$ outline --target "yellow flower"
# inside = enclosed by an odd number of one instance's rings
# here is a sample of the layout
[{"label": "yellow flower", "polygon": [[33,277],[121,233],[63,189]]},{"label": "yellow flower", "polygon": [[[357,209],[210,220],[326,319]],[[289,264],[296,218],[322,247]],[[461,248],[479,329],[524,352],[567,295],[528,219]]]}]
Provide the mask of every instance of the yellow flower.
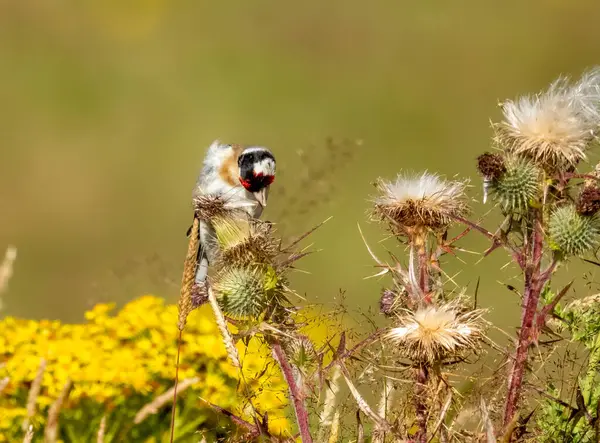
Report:
[{"label": "yellow flower", "polygon": [[[0,397],[0,435],[8,434],[7,441],[23,438],[21,434],[9,434],[3,431],[17,432],[24,417],[27,392],[38,371],[41,359],[47,359],[40,394],[37,400],[38,412],[34,421],[37,427],[44,427],[48,409],[56,399],[69,378],[73,383],[73,388],[61,414],[77,414],[77,421],[85,420],[91,422],[99,418],[85,415],[93,409],[99,414],[112,407],[139,409],[140,405],[151,402],[159,394],[168,390],[173,384],[177,351],[177,306],[165,304],[159,297],[143,296],[114,313],[115,304],[99,304],[85,314],[87,324],[64,324],[49,320],[35,321],[6,317],[0,321],[0,368],[0,378],[10,376],[10,383]],[[200,377],[201,381],[190,388],[185,394],[197,399],[202,398],[235,411],[235,405],[246,405],[250,396],[261,412],[269,411],[271,432],[289,433],[290,425],[285,416],[287,392],[277,368],[273,363],[269,350],[257,337],[250,340],[249,347],[238,344],[244,365],[243,375],[229,364],[226,352],[209,307],[203,307],[190,314],[181,347],[179,378]],[[198,400],[194,407],[205,408],[204,404]],[[98,405],[94,408],[88,408],[90,401]]]}]

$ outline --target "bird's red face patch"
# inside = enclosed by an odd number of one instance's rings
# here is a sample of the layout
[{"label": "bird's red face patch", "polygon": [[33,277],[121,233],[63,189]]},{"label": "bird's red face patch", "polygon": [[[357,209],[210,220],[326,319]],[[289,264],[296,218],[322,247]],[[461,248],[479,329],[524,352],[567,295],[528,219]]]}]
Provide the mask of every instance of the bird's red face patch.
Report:
[{"label": "bird's red face patch", "polygon": [[243,179],[241,176],[239,179],[240,182],[245,189],[251,192],[256,192],[261,189],[266,187],[273,183],[275,177],[271,175],[265,175],[258,173],[260,174],[254,174],[248,179]]}]

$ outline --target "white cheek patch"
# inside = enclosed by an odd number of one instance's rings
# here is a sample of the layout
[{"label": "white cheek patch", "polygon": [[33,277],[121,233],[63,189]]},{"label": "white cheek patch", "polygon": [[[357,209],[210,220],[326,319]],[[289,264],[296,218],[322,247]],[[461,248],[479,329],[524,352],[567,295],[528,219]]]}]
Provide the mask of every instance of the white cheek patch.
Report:
[{"label": "white cheek patch", "polygon": [[253,170],[255,175],[271,176],[275,176],[275,164],[273,160],[269,158],[266,158],[255,164]]}]

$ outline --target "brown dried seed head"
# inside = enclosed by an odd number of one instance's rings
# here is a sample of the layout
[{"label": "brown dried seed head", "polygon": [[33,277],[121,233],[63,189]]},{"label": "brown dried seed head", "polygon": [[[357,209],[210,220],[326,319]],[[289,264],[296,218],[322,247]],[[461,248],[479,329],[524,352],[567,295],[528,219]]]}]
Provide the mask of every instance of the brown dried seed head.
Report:
[{"label": "brown dried seed head", "polygon": [[392,290],[386,288],[382,290],[382,294],[380,300],[380,312],[384,315],[388,317],[393,315],[396,307],[397,294]]},{"label": "brown dried seed head", "polygon": [[596,214],[600,209],[600,189],[594,186],[586,186],[581,192],[578,199],[576,207],[578,213],[582,215],[586,215],[590,216]]},{"label": "brown dried seed head", "polygon": [[477,166],[479,171],[482,176],[488,178],[493,179],[497,179],[501,177],[506,171],[506,167],[503,159],[500,155],[487,152],[477,157]]}]

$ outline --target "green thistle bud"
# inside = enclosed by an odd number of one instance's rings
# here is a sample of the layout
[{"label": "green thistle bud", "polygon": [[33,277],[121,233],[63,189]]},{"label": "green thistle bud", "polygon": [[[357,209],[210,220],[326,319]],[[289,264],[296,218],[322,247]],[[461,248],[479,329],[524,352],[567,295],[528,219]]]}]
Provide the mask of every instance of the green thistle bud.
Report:
[{"label": "green thistle bud", "polygon": [[538,195],[540,187],[540,170],[533,164],[526,160],[514,157],[507,159],[505,172],[497,179],[491,181],[490,186],[494,197],[505,212],[517,212],[525,210],[528,206],[531,200],[535,199]]},{"label": "green thistle bud", "polygon": [[259,316],[268,308],[272,308],[283,300],[284,286],[282,279],[271,266],[258,266],[256,267],[228,267],[219,272],[212,285],[216,297],[224,312],[228,315],[235,318],[255,318]]},{"label": "green thistle bud", "polygon": [[574,206],[570,205],[566,205],[558,208],[551,214],[549,222],[549,233],[551,241],[553,247],[568,255],[576,256],[580,256],[593,249],[599,245],[600,228],[597,217],[593,216],[586,216],[579,214]]}]

